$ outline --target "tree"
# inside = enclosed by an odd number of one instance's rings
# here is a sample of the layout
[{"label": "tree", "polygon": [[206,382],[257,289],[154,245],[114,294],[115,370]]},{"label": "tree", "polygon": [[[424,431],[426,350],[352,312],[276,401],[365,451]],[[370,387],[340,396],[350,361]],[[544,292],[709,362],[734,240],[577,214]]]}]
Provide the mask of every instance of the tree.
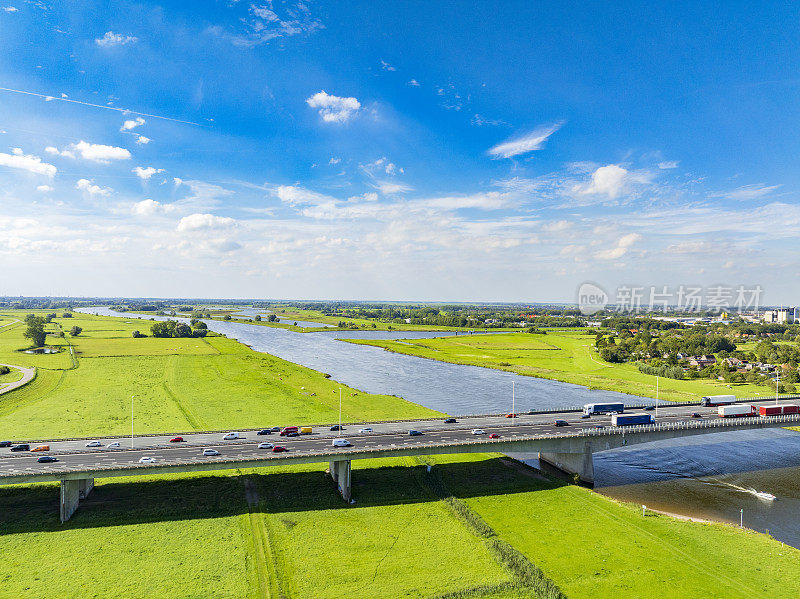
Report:
[{"label": "tree", "polygon": [[141,338],[146,336],[144,335],[137,330],[134,330],[132,333],[132,337],[135,338]]},{"label": "tree", "polygon": [[230,314],[226,314],[223,318],[223,320],[228,321],[232,320]]},{"label": "tree", "polygon": [[82,327],[78,326],[73,326],[70,330],[70,335],[74,337],[74,336],[78,336],[82,331]]},{"label": "tree", "polygon": [[25,318],[28,323],[27,328],[23,335],[26,338],[30,339],[34,347],[41,347],[45,344],[46,334],[44,327],[45,321],[43,318],[34,316],[32,319]]},{"label": "tree", "polygon": [[260,315],[256,315],[254,319],[256,322],[260,322],[261,321],[261,317]]},{"label": "tree", "polygon": [[267,320],[270,322],[277,322],[278,320],[278,318],[276,314],[269,314]]},{"label": "tree", "polygon": [[62,314],[62,318],[72,318],[73,314],[69,312],[65,312]]},{"label": "tree", "polygon": [[177,323],[175,327],[174,333],[173,337],[192,337],[192,331],[190,327],[185,323]]}]

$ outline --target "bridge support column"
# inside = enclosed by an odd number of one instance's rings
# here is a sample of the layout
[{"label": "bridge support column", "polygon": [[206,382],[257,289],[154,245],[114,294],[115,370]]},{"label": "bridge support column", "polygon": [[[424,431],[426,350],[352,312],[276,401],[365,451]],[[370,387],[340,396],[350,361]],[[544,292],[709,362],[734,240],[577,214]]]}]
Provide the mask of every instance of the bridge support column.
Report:
[{"label": "bridge support column", "polygon": [[62,523],[66,522],[74,513],[78,507],[80,499],[85,499],[94,487],[94,479],[92,478],[70,480],[66,479],[61,480],[60,489],[60,519]]},{"label": "bridge support column", "polygon": [[582,452],[539,452],[539,459],[569,474],[577,474],[580,481],[590,484],[594,484],[594,472],[591,443],[586,441]]},{"label": "bridge support column", "polygon": [[332,478],[337,484],[339,490],[345,501],[349,503],[351,499],[351,460],[339,460],[329,462],[329,471]]}]

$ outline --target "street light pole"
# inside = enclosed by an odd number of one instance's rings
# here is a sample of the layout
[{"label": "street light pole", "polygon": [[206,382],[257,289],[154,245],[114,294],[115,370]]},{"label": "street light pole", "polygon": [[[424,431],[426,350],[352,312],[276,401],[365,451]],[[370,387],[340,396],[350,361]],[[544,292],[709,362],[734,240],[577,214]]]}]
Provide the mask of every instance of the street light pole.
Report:
[{"label": "street light pole", "polygon": [[512,380],[512,419],[516,418],[515,403],[515,382],[516,381]]},{"label": "street light pole", "polygon": [[339,430],[341,436],[342,424],[342,389],[340,386],[339,391]]},{"label": "street light pole", "polygon": [[655,417],[658,418],[658,413],[659,393],[659,377],[657,374],[656,389],[656,394],[655,413]]},{"label": "street light pole", "polygon": [[136,396],[131,396],[131,447],[133,450],[134,442],[134,397]]}]

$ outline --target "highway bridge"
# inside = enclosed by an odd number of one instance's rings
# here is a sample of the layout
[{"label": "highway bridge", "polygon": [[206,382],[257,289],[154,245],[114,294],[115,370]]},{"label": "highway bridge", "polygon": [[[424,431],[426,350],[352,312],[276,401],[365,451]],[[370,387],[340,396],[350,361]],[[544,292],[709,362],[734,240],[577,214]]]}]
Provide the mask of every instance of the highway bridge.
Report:
[{"label": "highway bridge", "polygon": [[[346,424],[342,432],[332,431],[327,427],[314,427],[312,433],[291,438],[256,434],[257,430],[238,431],[243,438],[223,441],[224,432],[181,433],[184,442],[170,443],[171,435],[53,440],[17,439],[34,447],[41,444],[50,446],[47,452],[11,452],[9,448],[0,449],[0,485],[61,481],[60,515],[62,522],[68,520],[93,487],[95,478],[250,468],[294,464],[329,462],[330,472],[345,500],[351,500],[351,460],[357,459],[472,452],[537,453],[541,459],[592,484],[594,475],[592,456],[594,452],[664,439],[746,429],[800,425],[800,415],[719,419],[715,408],[669,405],[647,413],[657,415],[655,425],[612,427],[609,416],[594,416],[585,420],[575,411],[520,415],[514,419],[500,415],[459,418],[456,423],[445,423],[443,419],[376,423]],[[284,446],[287,451],[279,453],[257,447],[262,441]],[[341,437],[350,440],[351,447],[332,447],[332,439]],[[52,455],[58,461],[40,464],[36,459],[43,455]],[[203,456],[203,449],[216,449],[219,456]],[[555,419],[566,420],[567,426],[554,426]],[[154,458],[154,463],[139,463],[142,457]],[[89,441],[99,441],[100,447],[86,447]],[[421,432],[418,436],[408,435],[411,429]],[[482,430],[487,434],[473,434],[474,429]],[[120,447],[107,447],[118,442]]]}]

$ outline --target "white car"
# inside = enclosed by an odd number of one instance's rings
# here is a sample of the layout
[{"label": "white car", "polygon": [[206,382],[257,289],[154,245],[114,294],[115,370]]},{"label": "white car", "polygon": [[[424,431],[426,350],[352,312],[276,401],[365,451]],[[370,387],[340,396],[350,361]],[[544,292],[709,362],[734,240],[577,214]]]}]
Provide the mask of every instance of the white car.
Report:
[{"label": "white car", "polygon": [[214,449],[208,448],[207,448],[203,450],[202,455],[205,456],[216,456],[220,455],[220,452]]},{"label": "white car", "polygon": [[239,433],[237,432],[231,432],[224,435],[223,440],[234,440],[239,439],[241,438]]},{"label": "white car", "polygon": [[353,445],[346,439],[342,438],[336,438],[338,439],[333,439],[332,444],[333,447],[349,447]]},{"label": "white car", "polygon": [[274,447],[272,443],[264,442],[263,442],[258,445],[259,450],[260,449],[271,449]]},{"label": "white car", "polygon": [[369,427],[365,428],[363,428],[358,431],[360,433],[368,433],[373,432],[373,429]]},{"label": "white car", "polygon": [[107,445],[106,448],[117,448],[121,447],[120,443],[118,442],[112,442]]},{"label": "white car", "polygon": [[95,441],[86,442],[85,447],[101,447],[102,445],[100,442],[95,440]]},{"label": "white car", "polygon": [[482,429],[473,429],[471,432],[471,434],[476,435],[484,435],[487,433]]},{"label": "white car", "polygon": [[139,463],[146,464],[151,464],[156,462],[156,458],[144,456],[139,459]]}]

